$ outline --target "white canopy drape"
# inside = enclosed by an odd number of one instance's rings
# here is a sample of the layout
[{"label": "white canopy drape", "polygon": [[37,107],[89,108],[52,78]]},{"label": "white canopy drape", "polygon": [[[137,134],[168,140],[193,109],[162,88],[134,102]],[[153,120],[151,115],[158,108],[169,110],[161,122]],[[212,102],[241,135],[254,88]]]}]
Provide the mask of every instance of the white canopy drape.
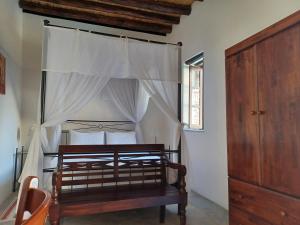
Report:
[{"label": "white canopy drape", "polygon": [[179,121],[178,122],[177,111],[177,102],[178,98],[177,91],[178,90],[177,83],[171,82],[151,80],[143,80],[141,82],[145,90],[151,97],[151,98],[157,107],[169,118],[172,123],[172,127],[174,127],[170,130],[171,140],[171,146],[169,146],[173,149],[177,149],[179,140],[180,138],[180,129],[181,125]]},{"label": "white canopy drape", "polygon": [[147,110],[150,96],[145,90],[141,85],[140,87],[138,80],[124,79],[111,79],[105,88],[105,90],[109,96],[123,115],[129,120],[134,122],[136,126],[135,129],[137,136],[138,143],[144,143],[143,138],[142,130],[140,124]]},{"label": "white canopy drape", "polygon": [[[177,87],[178,77],[178,46],[145,43],[133,40],[107,37],[75,30],[52,27],[45,27],[43,58],[43,71],[47,71],[47,83],[51,83],[51,87],[46,89],[45,123],[35,125],[35,131],[29,149],[25,165],[20,180],[30,175],[42,177],[43,161],[42,149],[46,152],[56,152],[61,132],[60,124],[78,112],[107,86],[114,102],[126,117],[136,123],[138,132],[140,128],[139,123],[145,114],[150,96],[153,101],[174,124],[172,148],[176,149],[178,145],[180,125],[176,115],[177,97],[174,93]],[[133,93],[124,84],[118,83],[118,79],[113,78],[139,79],[137,92]]]},{"label": "white canopy drape", "polygon": [[[42,178],[43,161],[43,157],[41,157],[42,149],[43,148],[45,152],[55,152],[59,143],[61,131],[59,125],[66,120],[79,111],[96,95],[104,88],[109,79],[108,77],[92,76],[86,76],[78,74],[63,74],[49,72],[47,78],[47,82],[51,83],[51,89],[48,89],[46,93],[45,118],[45,122],[35,127],[35,131],[29,148],[28,154],[20,180],[21,180],[27,176],[32,175]],[[50,143],[48,142],[48,133],[52,136]],[[47,133],[47,128],[52,128],[52,132],[51,132]],[[37,156],[41,156],[38,159]],[[51,163],[50,161],[47,166]]]},{"label": "white canopy drape", "polygon": [[143,42],[125,38],[117,38],[104,36],[76,30],[53,27],[45,27],[45,35],[43,62],[42,71],[58,72],[67,74],[70,73],[76,73],[91,76],[95,75],[100,76],[109,76],[112,78],[128,78],[142,80],[158,80],[178,82],[178,46],[166,45]]}]

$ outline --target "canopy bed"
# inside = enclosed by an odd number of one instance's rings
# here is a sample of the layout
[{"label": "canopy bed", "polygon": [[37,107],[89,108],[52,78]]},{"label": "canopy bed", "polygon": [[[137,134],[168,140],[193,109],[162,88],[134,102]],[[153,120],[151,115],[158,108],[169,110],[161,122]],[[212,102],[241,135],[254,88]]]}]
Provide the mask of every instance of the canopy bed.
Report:
[{"label": "canopy bed", "polygon": [[[138,195],[142,202],[150,196],[153,200],[151,204],[141,204],[127,208],[146,207],[157,205],[161,207],[161,218],[163,218],[165,204],[179,204],[181,215],[181,225],[185,224],[185,209],[187,196],[184,183],[185,167],[173,162],[181,159],[180,142],[181,122],[181,86],[180,82],[181,72],[181,44],[172,44],[141,40],[125,37],[110,37],[102,34],[52,25],[45,21],[41,89],[40,114],[29,149],[28,154],[20,180],[21,182],[26,176],[34,175],[44,179],[44,186],[49,186],[50,176],[54,166],[53,185],[53,191],[52,224],[58,224],[61,215],[59,200],[62,192],[84,189],[88,191],[92,188],[100,189],[107,185],[119,191],[123,188],[132,190],[132,180],[144,187],[145,183],[160,184],[159,195],[150,194]],[[143,138],[144,133],[141,124],[148,108],[149,98],[168,119],[171,125],[170,134],[169,151],[162,145],[145,145]],[[108,96],[128,121],[98,121],[68,120],[87,105],[92,99],[104,95]],[[73,165],[71,174],[76,173],[78,168],[84,167],[84,175],[73,176],[69,175],[64,176],[65,170],[69,164]],[[95,165],[101,167],[101,174],[93,178],[89,173],[93,170]],[[168,195],[165,188],[171,188],[167,183],[175,183],[173,196]],[[138,167],[139,171],[136,177],[132,178],[132,167]],[[130,169],[130,174],[124,172],[125,178],[120,177],[124,166]],[[65,130],[66,125],[74,124],[78,127]],[[153,167],[151,171],[143,170],[146,165]],[[103,177],[103,172],[113,177],[108,178]],[[153,201],[165,197],[165,201]],[[127,155],[118,154],[124,150]],[[68,183],[69,188],[61,187]],[[97,212],[103,212],[101,206]],[[178,160],[174,153],[179,153]],[[156,173],[159,167],[160,173]],[[120,206],[119,209],[127,209]]]}]

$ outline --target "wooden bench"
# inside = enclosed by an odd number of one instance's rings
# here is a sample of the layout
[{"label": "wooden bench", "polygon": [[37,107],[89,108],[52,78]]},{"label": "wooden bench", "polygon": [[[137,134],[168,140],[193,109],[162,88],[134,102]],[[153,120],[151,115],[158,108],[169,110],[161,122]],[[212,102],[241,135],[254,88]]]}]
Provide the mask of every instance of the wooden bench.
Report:
[{"label": "wooden bench", "polygon": [[[77,146],[65,145],[59,147],[58,165],[56,170],[53,174],[53,179],[52,204],[50,207],[50,221],[52,225],[56,225],[60,224],[60,218],[68,216],[76,216],[118,211],[141,208],[160,206],[160,223],[164,222],[165,216],[166,205],[173,204],[178,204],[178,213],[180,216],[180,225],[186,225],[186,214],[185,210],[187,203],[187,193],[185,189],[185,180],[186,170],[185,166],[179,164],[171,163],[168,159],[164,151],[164,145],[154,144],[156,145],[95,145]],[[169,185],[167,182],[167,173],[169,167],[178,171],[178,181],[176,185]]]}]

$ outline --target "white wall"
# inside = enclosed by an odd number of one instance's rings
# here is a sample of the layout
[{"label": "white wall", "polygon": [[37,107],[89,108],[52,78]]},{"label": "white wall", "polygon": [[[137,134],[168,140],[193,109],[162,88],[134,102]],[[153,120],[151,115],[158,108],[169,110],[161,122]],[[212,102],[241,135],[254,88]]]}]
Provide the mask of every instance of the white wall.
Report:
[{"label": "white wall", "polygon": [[205,132],[184,132],[184,150],[186,153],[188,161],[190,186],[193,190],[224,207],[228,209],[227,170],[226,133],[225,73],[225,62],[224,53],[225,49],[233,45],[268,26],[300,9],[300,0],[249,0],[208,0],[201,3],[196,1],[193,5],[192,14],[187,17],[182,17],[180,25],[175,26],[172,34],[168,36],[168,41],[174,42],[183,41],[183,61],[202,51],[205,51],[204,105],[205,109],[204,120]]},{"label": "white wall", "polygon": [[0,95],[0,205],[8,196],[12,190],[14,161],[13,160],[15,149],[18,145],[18,130],[20,126],[21,88],[22,42],[21,36],[22,34],[22,15],[18,5],[18,0],[0,0],[0,51],[6,58],[6,95]]}]

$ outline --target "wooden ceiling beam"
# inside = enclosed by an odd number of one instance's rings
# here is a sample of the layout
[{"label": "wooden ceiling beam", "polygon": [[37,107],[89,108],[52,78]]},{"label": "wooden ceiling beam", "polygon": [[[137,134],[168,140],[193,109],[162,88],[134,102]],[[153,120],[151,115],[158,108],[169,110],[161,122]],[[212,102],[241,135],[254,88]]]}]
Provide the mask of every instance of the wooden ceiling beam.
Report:
[{"label": "wooden ceiling beam", "polygon": [[20,7],[26,12],[48,16],[72,20],[89,23],[125,29],[157,34],[161,34],[165,35],[171,32],[173,24],[179,24],[181,15],[189,15],[191,12],[191,6],[194,1],[204,1],[202,0],[20,0]]},{"label": "wooden ceiling beam", "polygon": [[166,2],[174,4],[183,5],[190,5],[195,1],[193,0],[153,0],[155,1]]},{"label": "wooden ceiling beam", "polygon": [[147,10],[141,10],[136,8],[132,8],[122,5],[118,4],[114,4],[111,0],[80,0],[82,1],[74,0],[46,0],[46,2],[65,5],[66,6],[72,6],[84,9],[91,9],[108,13],[114,14],[114,13],[131,17],[141,18],[142,19],[151,20],[155,19],[163,23],[174,24],[179,24],[180,20],[180,15],[168,14],[161,13],[153,11]]},{"label": "wooden ceiling beam", "polygon": [[[170,33],[172,30],[172,23],[167,23],[161,19],[154,18],[138,17],[130,14],[128,11],[126,15],[122,14],[105,10],[100,10],[91,5],[90,6],[84,3],[87,0],[78,1],[74,1],[70,0],[66,1],[62,0],[20,0],[20,5],[24,11],[39,14],[61,18],[68,19],[85,22],[114,27],[145,32],[149,33],[162,34]],[[76,2],[76,5],[73,4]]]},{"label": "wooden ceiling beam", "polygon": [[94,0],[92,1],[104,2],[108,2],[116,4],[133,8],[140,10],[149,10],[155,12],[159,12],[164,14],[183,15],[189,15],[191,12],[191,4],[179,4],[180,1],[173,1],[175,2],[160,0]]},{"label": "wooden ceiling beam", "polygon": [[[155,15],[159,15],[173,17],[179,17],[179,19],[181,15],[184,15],[175,10],[171,10],[170,8],[161,11],[157,9],[159,8],[148,6],[148,7],[144,5],[143,0],[139,1],[136,1],[140,3],[136,3],[133,1],[111,0],[82,0],[82,2],[87,3],[92,3],[101,5],[102,4],[106,5],[110,7],[119,7],[123,8],[127,10],[137,11],[141,13],[141,12],[146,14]],[[153,1],[152,4],[154,4]]]}]

